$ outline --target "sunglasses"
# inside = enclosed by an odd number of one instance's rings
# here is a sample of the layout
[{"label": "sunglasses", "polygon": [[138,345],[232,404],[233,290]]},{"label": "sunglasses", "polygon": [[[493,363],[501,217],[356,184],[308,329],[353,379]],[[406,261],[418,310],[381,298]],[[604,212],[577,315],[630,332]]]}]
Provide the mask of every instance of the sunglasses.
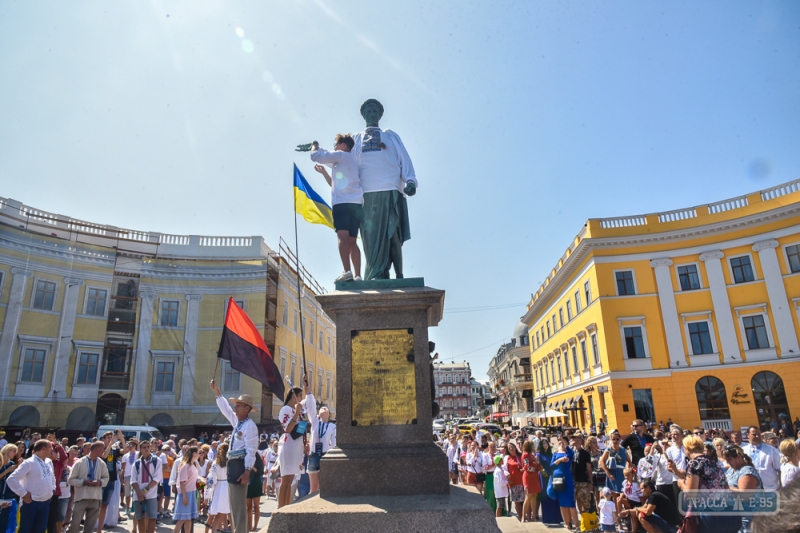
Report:
[{"label": "sunglasses", "polygon": [[702,435],[705,433],[703,432],[693,432],[694,435]]}]

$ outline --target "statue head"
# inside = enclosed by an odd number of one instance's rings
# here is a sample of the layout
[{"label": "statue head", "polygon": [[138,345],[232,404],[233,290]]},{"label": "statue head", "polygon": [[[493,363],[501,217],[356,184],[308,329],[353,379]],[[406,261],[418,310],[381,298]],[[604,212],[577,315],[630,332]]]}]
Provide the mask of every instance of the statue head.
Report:
[{"label": "statue head", "polygon": [[362,105],[360,111],[363,118],[365,119],[367,127],[373,126],[377,127],[384,111],[383,105],[377,99],[367,99]]}]

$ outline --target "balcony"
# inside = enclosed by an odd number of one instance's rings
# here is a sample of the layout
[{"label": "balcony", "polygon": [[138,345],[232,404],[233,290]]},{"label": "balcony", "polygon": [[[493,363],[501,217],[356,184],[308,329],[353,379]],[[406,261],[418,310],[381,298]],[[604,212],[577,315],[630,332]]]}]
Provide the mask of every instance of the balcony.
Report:
[{"label": "balcony", "polygon": [[129,372],[101,372],[99,388],[102,390],[106,390],[127,391],[129,387]]}]

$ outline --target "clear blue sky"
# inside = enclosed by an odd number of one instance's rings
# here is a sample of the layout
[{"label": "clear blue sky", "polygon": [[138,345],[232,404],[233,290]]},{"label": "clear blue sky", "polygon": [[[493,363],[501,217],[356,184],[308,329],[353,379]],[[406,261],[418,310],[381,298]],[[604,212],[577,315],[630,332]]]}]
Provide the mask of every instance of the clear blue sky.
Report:
[{"label": "clear blue sky", "polygon": [[[447,290],[445,319],[431,335],[445,359],[468,360],[480,379],[501,341],[508,339],[529,298],[588,218],[670,210],[734,196],[800,177],[800,2],[693,2],[429,2],[360,2],[349,0],[43,2],[3,0],[0,9],[0,194],[49,211],[116,226],[178,234],[261,235],[275,248],[280,236],[293,241],[292,164],[296,162],[315,188],[327,197],[325,183],[293,146],[316,139],[328,147],[336,133],[363,130],[359,107],[366,98],[379,98],[387,109],[381,124],[401,134],[414,163],[421,188],[410,201],[412,239],[404,246],[407,276],[424,276],[428,285]],[[327,288],[341,271],[332,234],[326,227],[301,224],[301,260]],[[460,309],[507,305],[501,309],[465,312]]]}]

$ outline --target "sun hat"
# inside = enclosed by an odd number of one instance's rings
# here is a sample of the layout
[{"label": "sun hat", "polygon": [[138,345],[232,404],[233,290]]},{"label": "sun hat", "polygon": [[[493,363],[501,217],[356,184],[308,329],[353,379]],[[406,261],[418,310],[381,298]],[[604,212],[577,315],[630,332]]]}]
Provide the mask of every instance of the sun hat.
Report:
[{"label": "sun hat", "polygon": [[502,463],[503,457],[498,455],[494,457],[494,464],[498,465]]},{"label": "sun hat", "polygon": [[248,394],[243,394],[236,398],[229,398],[229,401],[233,403],[242,403],[249,406],[253,412],[258,412],[255,406],[253,397]]}]

